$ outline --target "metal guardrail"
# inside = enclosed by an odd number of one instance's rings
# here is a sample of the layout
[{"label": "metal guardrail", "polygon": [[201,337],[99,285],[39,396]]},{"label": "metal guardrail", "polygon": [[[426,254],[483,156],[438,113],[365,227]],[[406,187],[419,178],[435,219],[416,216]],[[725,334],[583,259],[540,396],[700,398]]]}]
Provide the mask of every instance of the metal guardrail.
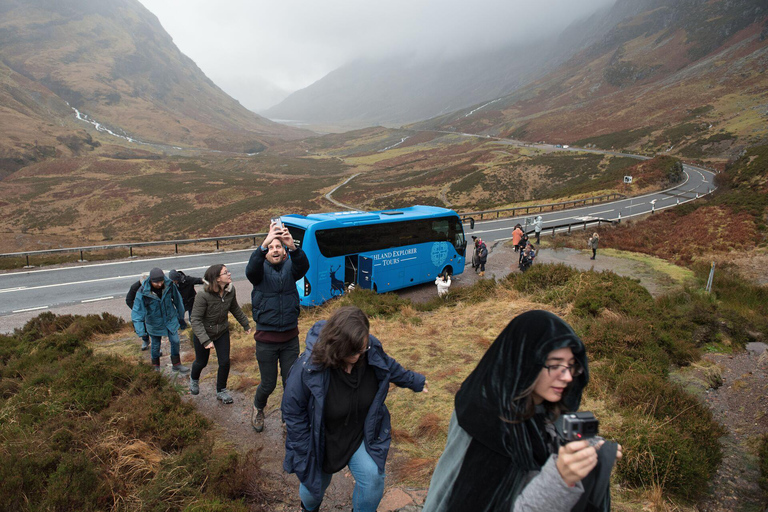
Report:
[{"label": "metal guardrail", "polygon": [[[179,245],[186,245],[198,243],[216,242],[216,250],[220,250],[220,241],[244,239],[252,239],[255,247],[257,238],[266,238],[267,233],[250,234],[203,238],[115,244],[65,248],[9,253],[1,253],[0,258],[22,257],[26,259],[26,267],[30,266],[30,256],[48,254],[60,254],[74,252],[80,252],[80,261],[84,261],[86,252],[119,249],[129,249],[129,257],[133,257],[133,248],[169,245],[174,245],[177,254]],[[465,213],[459,215],[463,222],[479,214],[481,221],[484,215],[495,213],[498,219],[502,213],[510,212],[513,218],[517,212],[525,211],[526,215],[532,211],[542,212],[546,208],[552,211],[580,206],[584,206],[619,198],[626,198],[624,194],[613,193],[594,197],[564,202],[525,206]]]},{"label": "metal guardrail", "polygon": [[519,212],[523,212],[527,215],[532,212],[543,212],[545,208],[550,208],[546,211],[554,211],[557,209],[563,210],[580,206],[585,206],[601,202],[609,201],[617,199],[626,199],[627,195],[616,193],[611,193],[584,199],[574,200],[563,202],[524,206],[464,213],[459,214],[462,221],[467,221],[470,217],[474,218],[479,214],[479,220],[483,220],[484,215],[489,215],[496,214],[496,218],[500,218],[501,213],[512,212],[509,216],[514,217]]},{"label": "metal guardrail", "polygon": [[141,242],[79,247],[29,251],[13,253],[6,253],[0,254],[0,257],[26,257],[26,266],[30,266],[29,257],[34,255],[53,254],[76,252],[80,252],[80,260],[83,261],[85,253],[94,251],[120,249],[125,248],[129,250],[129,257],[133,257],[133,248],[169,245],[175,245],[175,253],[179,253],[179,245],[187,245],[199,243],[215,242],[216,246],[216,250],[220,250],[220,242],[229,240],[252,239],[255,247],[257,238],[265,238],[268,233],[254,233],[256,234],[235,235],[194,239],[187,239],[147,242]]}]

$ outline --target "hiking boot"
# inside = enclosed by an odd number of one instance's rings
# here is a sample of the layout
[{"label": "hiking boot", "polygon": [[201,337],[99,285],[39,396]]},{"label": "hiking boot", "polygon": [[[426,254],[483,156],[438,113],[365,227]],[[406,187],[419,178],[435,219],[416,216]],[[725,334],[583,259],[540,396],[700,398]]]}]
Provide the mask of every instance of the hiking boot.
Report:
[{"label": "hiking boot", "polygon": [[148,339],[144,339],[142,340],[141,351],[145,351],[149,349],[150,344]]},{"label": "hiking boot", "polygon": [[485,271],[480,271],[478,275],[481,277],[483,277],[485,275]]},{"label": "hiking boot", "polygon": [[195,380],[190,377],[190,379],[189,390],[192,395],[198,395],[199,393],[199,380]]},{"label": "hiking boot", "polygon": [[160,370],[160,359],[158,358],[152,358],[151,362],[153,366],[153,370],[159,372]]},{"label": "hiking boot", "polygon": [[228,390],[225,388],[217,392],[216,397],[219,400],[224,404],[232,404],[233,402],[233,398],[229,395]]},{"label": "hiking boot", "polygon": [[263,409],[258,409],[253,405],[252,413],[251,422],[253,429],[257,432],[262,432],[264,429],[264,425],[265,417]]},{"label": "hiking boot", "polygon": [[184,374],[189,373],[190,369],[187,367],[181,364],[180,360],[180,356],[171,356],[172,367],[172,371]]}]

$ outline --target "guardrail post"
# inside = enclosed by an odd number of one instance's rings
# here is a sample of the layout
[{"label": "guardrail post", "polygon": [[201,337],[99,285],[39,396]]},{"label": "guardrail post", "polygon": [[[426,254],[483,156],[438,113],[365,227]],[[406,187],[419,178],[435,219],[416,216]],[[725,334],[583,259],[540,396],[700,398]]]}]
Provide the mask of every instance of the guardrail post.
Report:
[{"label": "guardrail post", "polygon": [[216,249],[218,252],[219,248],[219,241],[217,238],[216,243]]},{"label": "guardrail post", "polygon": [[553,227],[552,230],[552,235],[554,238],[555,234],[555,227]]},{"label": "guardrail post", "polygon": [[586,231],[587,227],[587,223],[588,222],[584,221],[583,226],[583,230]]},{"label": "guardrail post", "polygon": [[84,261],[83,252],[83,250],[80,250],[80,260],[81,262]]},{"label": "guardrail post", "polygon": [[29,256],[27,253],[26,258],[26,266],[29,267],[30,265],[29,260]]},{"label": "guardrail post", "polygon": [[256,237],[253,237],[253,245],[255,248],[256,244]]},{"label": "guardrail post", "polygon": [[175,253],[178,254],[178,243],[176,243],[175,246]]},{"label": "guardrail post", "polygon": [[571,224],[569,224],[568,227],[568,233],[572,232],[571,231]]}]

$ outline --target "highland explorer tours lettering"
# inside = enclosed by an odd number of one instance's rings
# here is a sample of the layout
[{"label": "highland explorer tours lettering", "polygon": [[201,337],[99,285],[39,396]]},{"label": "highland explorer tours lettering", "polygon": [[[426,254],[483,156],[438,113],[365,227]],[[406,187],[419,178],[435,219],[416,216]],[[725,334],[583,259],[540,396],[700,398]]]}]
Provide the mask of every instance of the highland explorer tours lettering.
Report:
[{"label": "highland explorer tours lettering", "polygon": [[399,263],[401,258],[405,256],[414,255],[417,253],[417,248],[407,248],[409,249],[396,250],[375,254],[373,256],[374,261],[378,264],[385,266],[393,265]]}]

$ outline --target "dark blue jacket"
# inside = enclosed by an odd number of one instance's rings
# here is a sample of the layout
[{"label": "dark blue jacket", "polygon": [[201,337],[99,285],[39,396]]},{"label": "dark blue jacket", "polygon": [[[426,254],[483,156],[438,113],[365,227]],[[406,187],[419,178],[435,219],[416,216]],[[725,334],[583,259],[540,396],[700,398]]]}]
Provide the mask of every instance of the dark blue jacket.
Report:
[{"label": "dark blue jacket", "polygon": [[246,268],[246,276],[253,285],[251,300],[253,317],[259,331],[271,331],[284,332],[297,327],[300,308],[300,301],[295,282],[305,276],[309,268],[309,262],[304,252],[300,249],[288,252],[289,257],[275,266],[265,259],[266,252],[259,247],[252,253]]},{"label": "dark blue jacket", "polygon": [[165,284],[160,298],[152,291],[150,279],[146,279],[141,285],[136,295],[132,310],[131,318],[137,335],[141,337],[147,334],[155,336],[168,336],[168,332],[177,332],[181,326],[186,326],[184,319],[185,311],[182,298],[176,286],[169,278],[165,276]]},{"label": "dark blue jacket", "polygon": [[[282,412],[287,428],[284,470],[290,473],[294,473],[316,499],[322,499],[321,475],[324,456],[324,402],[329,382],[329,370],[311,362],[312,349],[324,324],[325,320],[315,323],[307,334],[306,349],[290,370],[282,402]],[[378,390],[366,417],[364,427],[364,442],[366,450],[383,474],[391,439],[391,427],[389,411],[384,403],[388,393],[390,383],[419,392],[424,389],[425,377],[418,373],[407,370],[385,353],[379,340],[370,335],[371,348],[365,354],[379,382]]]}]

